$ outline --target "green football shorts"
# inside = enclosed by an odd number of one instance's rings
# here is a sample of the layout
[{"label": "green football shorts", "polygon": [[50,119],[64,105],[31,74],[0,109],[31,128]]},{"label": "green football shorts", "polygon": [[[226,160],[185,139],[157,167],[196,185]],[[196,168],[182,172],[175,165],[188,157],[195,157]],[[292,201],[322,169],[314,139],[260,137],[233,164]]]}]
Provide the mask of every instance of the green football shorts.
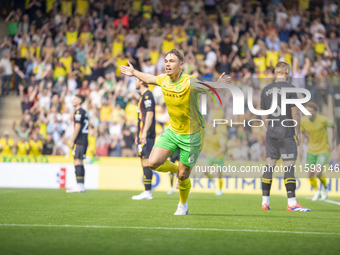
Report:
[{"label": "green football shorts", "polygon": [[170,150],[175,154],[180,149],[180,162],[185,165],[189,167],[193,167],[197,161],[200,154],[203,146],[204,136],[204,128],[194,134],[186,135],[178,134],[167,128],[164,132],[158,139],[154,147],[158,147]]},{"label": "green football shorts", "polygon": [[312,165],[319,165],[324,166],[328,163],[328,159],[329,155],[327,153],[313,154],[307,153],[307,164]]}]

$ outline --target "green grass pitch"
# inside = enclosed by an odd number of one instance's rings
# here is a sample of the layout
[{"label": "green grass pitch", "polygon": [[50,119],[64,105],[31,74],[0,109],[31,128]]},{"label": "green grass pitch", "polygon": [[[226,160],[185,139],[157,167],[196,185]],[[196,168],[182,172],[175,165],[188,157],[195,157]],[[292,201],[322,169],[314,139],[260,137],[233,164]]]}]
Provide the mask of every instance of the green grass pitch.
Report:
[{"label": "green grass pitch", "polygon": [[[163,192],[154,192],[154,199],[147,201],[132,201],[131,196],[138,193],[131,191],[88,191],[82,194],[67,194],[62,190],[8,189],[0,189],[0,254],[149,254],[187,254],[336,254],[340,252],[340,206],[319,201],[315,202],[304,198],[297,199],[303,206],[311,208],[313,212],[287,212],[285,196],[271,196],[271,211],[260,211],[261,195],[225,194],[220,198],[212,194],[191,193],[189,200],[189,216],[174,216],[178,201],[178,194],[168,195]],[[340,198],[329,198],[339,202]]]}]

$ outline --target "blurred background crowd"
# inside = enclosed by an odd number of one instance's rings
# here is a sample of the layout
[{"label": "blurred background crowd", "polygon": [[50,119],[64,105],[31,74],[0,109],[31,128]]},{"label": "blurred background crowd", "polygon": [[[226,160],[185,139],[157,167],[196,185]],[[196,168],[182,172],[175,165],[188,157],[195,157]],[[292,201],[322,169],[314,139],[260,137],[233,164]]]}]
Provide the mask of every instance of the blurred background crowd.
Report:
[{"label": "blurred background crowd", "polygon": [[[331,84],[337,84],[340,65],[339,48],[339,1],[318,1],[308,0],[290,1],[194,0],[115,0],[18,0],[1,2],[0,7],[8,28],[8,35],[0,40],[1,93],[3,97],[10,93],[16,93],[21,100],[22,119],[12,124],[17,137],[10,137],[7,133],[0,141],[1,155],[70,155],[68,145],[73,133],[73,110],[72,99],[76,92],[87,97],[84,107],[90,116],[88,157],[109,156],[135,156],[134,141],[137,129],[137,116],[136,109],[140,95],[135,90],[134,78],[123,76],[118,68],[129,61],[139,70],[156,75],[164,72],[164,54],[174,48],[179,48],[185,55],[184,72],[194,75],[203,80],[212,81],[224,72],[232,77],[239,86],[253,86],[258,97],[261,89],[271,81],[275,64],[282,59],[292,66],[292,81],[295,86],[308,89],[321,108],[328,103],[328,95],[333,93]],[[264,146],[263,134],[250,128],[246,129],[228,127],[226,131],[228,138],[228,158],[257,160],[264,156],[258,150]],[[149,86],[156,99],[156,132],[159,136],[167,125],[168,116],[160,87]],[[227,100],[227,110],[232,100]]]}]

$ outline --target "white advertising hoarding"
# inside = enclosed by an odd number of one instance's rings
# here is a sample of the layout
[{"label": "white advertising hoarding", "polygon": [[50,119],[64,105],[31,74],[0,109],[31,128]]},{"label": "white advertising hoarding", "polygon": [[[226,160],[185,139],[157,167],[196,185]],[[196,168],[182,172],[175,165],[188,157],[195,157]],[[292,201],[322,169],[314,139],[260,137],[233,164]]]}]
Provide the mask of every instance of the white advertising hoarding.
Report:
[{"label": "white advertising hoarding", "polygon": [[[63,187],[63,182],[66,182],[66,189],[76,185],[75,170],[74,165],[70,164],[37,163],[0,163],[0,188],[37,188],[58,189]],[[85,165],[85,189],[98,189],[98,165]],[[62,177],[66,171],[66,178]]]}]

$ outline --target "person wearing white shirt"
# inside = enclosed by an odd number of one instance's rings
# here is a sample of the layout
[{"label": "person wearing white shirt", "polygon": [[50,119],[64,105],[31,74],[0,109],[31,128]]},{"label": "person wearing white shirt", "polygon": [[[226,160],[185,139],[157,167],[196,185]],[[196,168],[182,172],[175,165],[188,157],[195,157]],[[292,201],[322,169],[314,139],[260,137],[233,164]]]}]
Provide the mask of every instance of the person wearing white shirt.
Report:
[{"label": "person wearing white shirt", "polygon": [[4,54],[4,56],[0,61],[0,68],[2,72],[2,83],[1,81],[2,94],[4,94],[5,88],[6,83],[7,85],[6,92],[7,96],[9,94],[10,84],[11,77],[13,73],[13,70],[12,65],[10,61],[10,55],[8,51],[7,50]]},{"label": "person wearing white shirt", "polygon": [[207,67],[214,67],[216,65],[217,57],[216,53],[213,51],[209,45],[206,45],[205,47],[205,51],[207,54],[204,62]]}]

